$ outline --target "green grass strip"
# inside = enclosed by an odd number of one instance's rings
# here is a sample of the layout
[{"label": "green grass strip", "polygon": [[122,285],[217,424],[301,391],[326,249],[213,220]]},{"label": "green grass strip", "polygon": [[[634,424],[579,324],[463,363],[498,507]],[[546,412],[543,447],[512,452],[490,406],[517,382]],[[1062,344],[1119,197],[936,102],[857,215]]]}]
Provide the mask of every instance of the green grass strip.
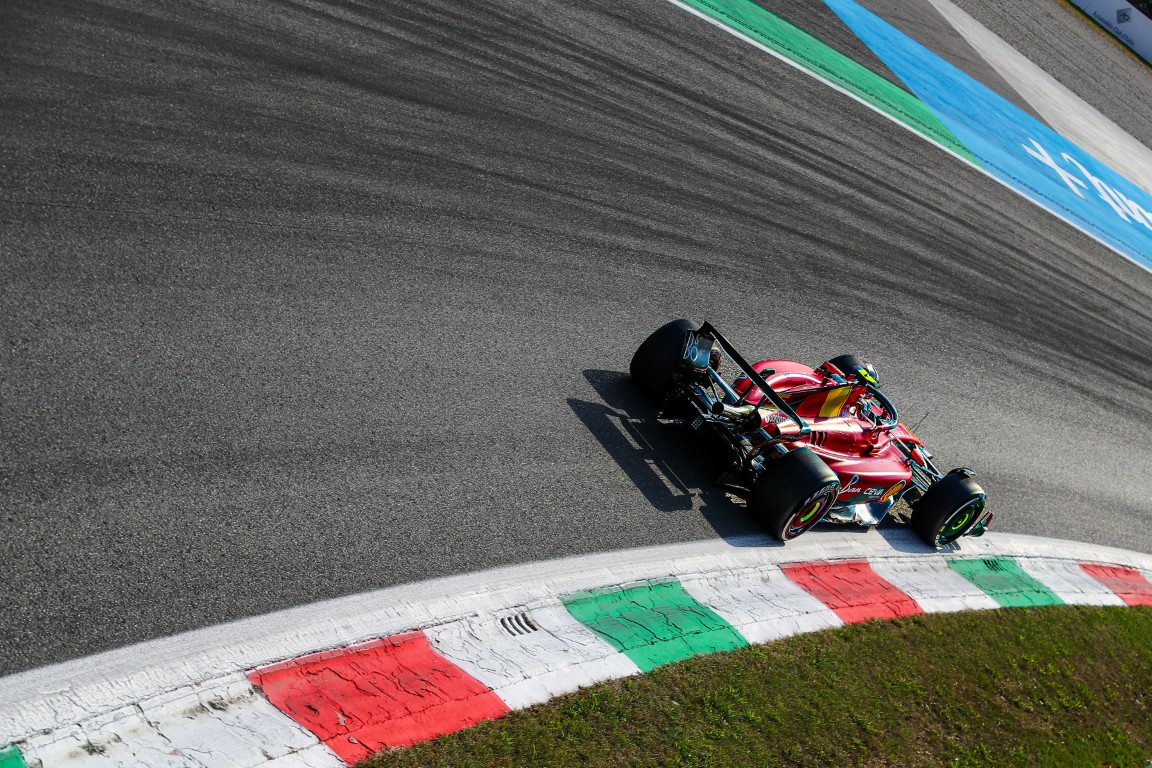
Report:
[{"label": "green grass strip", "polygon": [[833,83],[928,138],[979,166],[979,161],[926,105],[913,95],[783,19],[749,0],[676,0],[729,28],[740,33],[813,73]]},{"label": "green grass strip", "polygon": [[1063,601],[1042,583],[1025,573],[1015,561],[1009,558],[958,559],[949,559],[949,564],[952,569],[994,599],[1001,607],[1022,607],[1062,605]]},{"label": "green grass strip", "polygon": [[644,671],[701,654],[744,647],[748,643],[735,629],[714,612],[697,601],[675,580],[657,580],[626,588],[612,588],[573,594],[562,599],[568,610],[578,620],[627,656]]},{"label": "green grass strip", "polygon": [[1152,756],[1152,607],[1059,606],[1042,608],[938,614],[856,624],[723,653],[697,656],[643,675],[609,681],[411,748],[383,753],[365,765],[377,768],[531,766],[535,768],[623,768],[627,766],[740,766],[806,768],[841,766],[921,768],[1144,768]]},{"label": "green grass strip", "polygon": [[0,768],[27,768],[20,752],[17,747],[9,747],[0,751]]}]

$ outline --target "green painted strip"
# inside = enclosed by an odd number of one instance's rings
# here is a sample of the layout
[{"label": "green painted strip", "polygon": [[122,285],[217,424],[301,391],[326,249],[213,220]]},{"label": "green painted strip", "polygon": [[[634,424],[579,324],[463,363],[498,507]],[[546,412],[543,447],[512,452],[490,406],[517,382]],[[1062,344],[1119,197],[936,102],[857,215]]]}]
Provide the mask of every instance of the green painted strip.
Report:
[{"label": "green painted strip", "polygon": [[835,84],[928,138],[979,166],[979,161],[926,105],[913,95],[783,19],[749,0],[674,0],[749,38],[826,80]]},{"label": "green painted strip", "polygon": [[747,642],[735,629],[714,612],[697,601],[675,580],[655,580],[626,588],[610,588],[573,594],[562,598],[568,610],[575,618],[630,658],[642,671],[650,671],[658,666],[688,658],[694,655],[746,647]]},{"label": "green painted strip", "polygon": [[0,768],[27,768],[25,763],[19,750],[15,746],[0,750]]},{"label": "green painted strip", "polygon": [[964,559],[956,558],[948,561],[951,568],[995,600],[1003,607],[1027,607],[1065,604],[1058,596],[1040,582],[1023,571],[1017,562],[1009,558]]}]

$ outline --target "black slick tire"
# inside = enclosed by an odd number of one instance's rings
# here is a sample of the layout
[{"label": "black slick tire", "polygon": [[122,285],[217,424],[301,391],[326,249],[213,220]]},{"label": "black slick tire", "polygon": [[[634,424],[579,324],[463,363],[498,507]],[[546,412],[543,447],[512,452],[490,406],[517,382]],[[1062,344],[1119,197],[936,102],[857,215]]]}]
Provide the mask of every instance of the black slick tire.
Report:
[{"label": "black slick tire", "polygon": [[669,395],[676,383],[675,375],[678,370],[686,333],[699,329],[700,325],[689,319],[682,318],[669,322],[652,333],[639,347],[633,356],[629,368],[630,375],[649,402],[658,408],[665,407]]},{"label": "black slick tire", "polygon": [[982,488],[967,474],[960,472],[952,472],[935,482],[916,503],[912,510],[911,525],[922,540],[931,547],[940,548],[952,543],[972,529],[984,516],[986,495]]},{"label": "black slick tire", "polygon": [[797,537],[816,525],[833,504],[840,490],[840,484],[836,475],[821,458],[808,448],[799,448],[769,462],[753,484],[748,500],[748,508],[770,535],[779,540],[786,541]]}]

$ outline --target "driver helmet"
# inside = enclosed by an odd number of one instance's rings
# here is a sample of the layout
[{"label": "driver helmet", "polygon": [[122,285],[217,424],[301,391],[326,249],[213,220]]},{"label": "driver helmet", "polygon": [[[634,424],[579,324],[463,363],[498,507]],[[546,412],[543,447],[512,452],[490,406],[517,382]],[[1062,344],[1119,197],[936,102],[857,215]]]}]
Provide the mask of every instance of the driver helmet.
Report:
[{"label": "driver helmet", "polygon": [[848,380],[856,380],[864,384],[869,384],[879,387],[879,378],[873,366],[866,361],[852,354],[844,354],[830,359],[821,366],[824,370],[834,373],[838,373]]}]

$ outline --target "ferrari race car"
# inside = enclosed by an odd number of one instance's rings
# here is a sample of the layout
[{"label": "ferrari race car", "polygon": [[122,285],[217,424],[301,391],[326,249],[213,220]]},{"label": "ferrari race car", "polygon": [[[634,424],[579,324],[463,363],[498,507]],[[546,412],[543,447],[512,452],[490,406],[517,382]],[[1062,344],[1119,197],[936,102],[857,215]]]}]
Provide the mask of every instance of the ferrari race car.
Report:
[{"label": "ferrari race car", "polygon": [[[766,360],[750,365],[713,326],[679,318],[658,329],[641,344],[630,362],[630,376],[658,411],[658,418],[686,424],[696,431],[707,425],[720,434],[732,451],[732,461],[717,481],[723,488],[746,499],[750,511],[775,539],[794,539],[821,522],[878,525],[901,498],[911,507],[910,525],[928,545],[940,548],[963,536],[982,536],[993,516],[986,510],[986,495],[967,468],[940,472],[919,438],[900,421],[896,409],[880,389],[875,369],[850,353],[837,356],[815,367],[785,360]],[[727,381],[720,372],[725,356],[737,367],[735,378]]]}]

